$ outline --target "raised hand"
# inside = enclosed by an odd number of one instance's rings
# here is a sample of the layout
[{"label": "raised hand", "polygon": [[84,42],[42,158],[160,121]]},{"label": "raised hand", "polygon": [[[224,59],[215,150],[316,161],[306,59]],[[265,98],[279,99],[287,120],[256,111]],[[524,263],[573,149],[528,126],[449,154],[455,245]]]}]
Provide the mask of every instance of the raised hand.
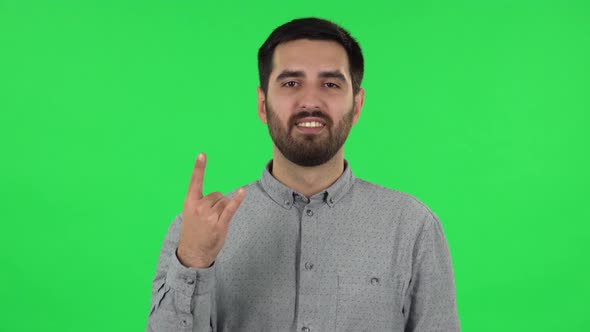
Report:
[{"label": "raised hand", "polygon": [[179,260],[184,266],[199,268],[207,268],[213,263],[221,250],[227,236],[231,219],[244,199],[246,189],[240,188],[231,200],[225,197],[219,192],[213,192],[204,197],[202,192],[206,162],[206,157],[202,152],[196,160],[187,195],[183,206],[181,231],[177,254]]}]

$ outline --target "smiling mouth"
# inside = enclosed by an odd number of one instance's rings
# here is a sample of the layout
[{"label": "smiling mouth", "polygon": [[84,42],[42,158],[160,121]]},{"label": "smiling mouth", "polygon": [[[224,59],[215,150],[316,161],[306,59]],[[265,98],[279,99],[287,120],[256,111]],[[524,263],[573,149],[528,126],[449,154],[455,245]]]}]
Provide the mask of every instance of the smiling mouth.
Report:
[{"label": "smiling mouth", "polygon": [[319,117],[312,116],[308,116],[295,121],[295,126],[300,133],[307,134],[317,134],[321,132],[327,126],[326,122],[323,118]]}]

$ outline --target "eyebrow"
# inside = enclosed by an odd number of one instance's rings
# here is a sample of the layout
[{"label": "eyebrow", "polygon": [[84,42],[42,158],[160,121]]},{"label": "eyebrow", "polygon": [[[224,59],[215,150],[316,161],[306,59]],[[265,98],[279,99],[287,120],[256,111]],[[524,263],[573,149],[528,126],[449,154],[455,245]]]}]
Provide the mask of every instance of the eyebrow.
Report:
[{"label": "eyebrow", "polygon": [[[277,76],[276,81],[279,81],[286,78],[301,78],[306,76],[303,71],[293,70],[284,70]],[[332,71],[324,71],[320,72],[318,76],[321,78],[335,78],[343,82],[347,82],[345,75],[339,70]]]}]

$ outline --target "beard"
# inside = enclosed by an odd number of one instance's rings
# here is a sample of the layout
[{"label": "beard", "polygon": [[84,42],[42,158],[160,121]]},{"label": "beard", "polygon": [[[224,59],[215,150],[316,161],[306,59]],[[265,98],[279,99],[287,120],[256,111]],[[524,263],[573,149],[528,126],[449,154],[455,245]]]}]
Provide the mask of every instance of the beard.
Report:
[{"label": "beard", "polygon": [[[354,103],[351,107],[345,114],[335,127],[331,118],[319,111],[315,111],[309,112],[303,111],[294,116],[288,121],[287,128],[283,127],[277,115],[266,101],[266,111],[268,126],[271,138],[277,148],[289,161],[300,166],[310,167],[321,165],[331,160],[344,144],[348,136],[352,126]],[[297,129],[295,124],[298,120],[311,116],[323,119],[326,124],[321,133],[308,135],[296,132]]]}]

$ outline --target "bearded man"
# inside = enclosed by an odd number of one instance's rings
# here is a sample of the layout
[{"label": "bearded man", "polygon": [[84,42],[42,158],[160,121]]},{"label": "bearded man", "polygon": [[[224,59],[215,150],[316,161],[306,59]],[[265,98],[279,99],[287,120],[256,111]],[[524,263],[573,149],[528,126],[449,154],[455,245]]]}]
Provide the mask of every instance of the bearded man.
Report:
[{"label": "bearded man", "polygon": [[152,287],[152,296],[147,331],[438,331],[460,331],[456,306],[454,277],[449,249],[440,222],[431,210],[411,195],[370,183],[354,176],[344,154],[344,144],[352,127],[359,120],[366,92],[361,87],[364,62],[360,46],[347,31],[332,22],[316,18],[302,18],[286,23],[273,31],[258,52],[260,84],[258,88],[258,116],[268,127],[273,143],[273,156],[264,169],[261,179],[225,195],[218,192],[202,194],[206,156],[201,152],[197,158],[182,212],[173,220],[163,243]]}]

